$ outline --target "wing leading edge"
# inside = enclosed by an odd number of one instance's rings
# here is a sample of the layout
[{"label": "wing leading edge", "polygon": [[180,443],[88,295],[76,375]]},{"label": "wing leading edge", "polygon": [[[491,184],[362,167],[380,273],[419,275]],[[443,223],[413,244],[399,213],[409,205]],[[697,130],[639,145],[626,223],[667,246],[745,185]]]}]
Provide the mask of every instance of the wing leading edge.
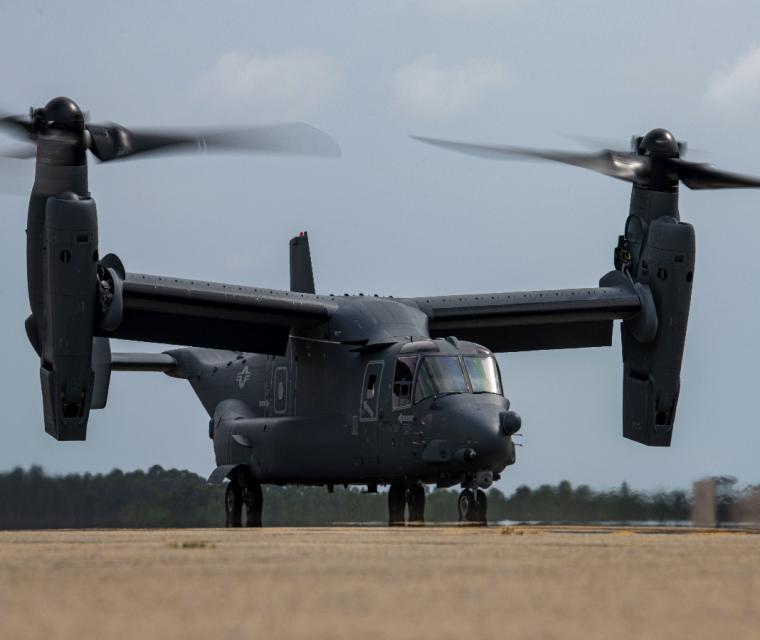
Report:
[{"label": "wing leading edge", "polygon": [[306,329],[315,327],[326,322],[337,306],[324,297],[278,290],[140,274],[127,273],[121,283],[123,310],[117,327],[111,331],[100,330],[99,335],[112,338],[280,355],[285,353],[290,329]]}]

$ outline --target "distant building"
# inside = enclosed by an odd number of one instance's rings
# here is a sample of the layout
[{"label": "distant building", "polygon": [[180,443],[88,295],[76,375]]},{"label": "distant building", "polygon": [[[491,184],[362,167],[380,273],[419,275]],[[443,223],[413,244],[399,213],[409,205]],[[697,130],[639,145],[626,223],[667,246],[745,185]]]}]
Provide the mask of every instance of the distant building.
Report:
[{"label": "distant building", "polygon": [[729,476],[722,476],[702,479],[693,484],[693,504],[692,519],[694,527],[707,528],[712,528],[724,526],[743,526],[747,527],[760,526],[760,486],[748,487],[740,491],[736,489],[736,478]]},{"label": "distant building", "polygon": [[717,492],[717,484],[714,478],[708,478],[694,482],[693,487],[693,498],[692,521],[694,526],[700,528],[714,528],[718,525]]}]

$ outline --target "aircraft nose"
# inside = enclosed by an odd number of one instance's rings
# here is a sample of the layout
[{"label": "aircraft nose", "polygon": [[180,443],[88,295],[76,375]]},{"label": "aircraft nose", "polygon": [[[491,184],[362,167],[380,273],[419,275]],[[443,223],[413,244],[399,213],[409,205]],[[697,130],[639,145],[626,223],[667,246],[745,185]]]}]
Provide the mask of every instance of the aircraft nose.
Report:
[{"label": "aircraft nose", "polygon": [[495,468],[507,463],[511,455],[511,438],[505,434],[501,427],[501,419],[500,412],[481,412],[481,415],[476,416],[467,424],[466,429],[471,435],[472,443],[471,447],[475,452],[474,465],[480,467]]},{"label": "aircraft nose", "polygon": [[519,417],[516,413],[509,411],[509,402],[502,396],[482,394],[454,396],[443,398],[446,402],[439,405],[440,415],[435,418],[433,423],[444,424],[454,454],[477,467],[496,468],[511,463],[514,452],[510,436],[519,429]]}]

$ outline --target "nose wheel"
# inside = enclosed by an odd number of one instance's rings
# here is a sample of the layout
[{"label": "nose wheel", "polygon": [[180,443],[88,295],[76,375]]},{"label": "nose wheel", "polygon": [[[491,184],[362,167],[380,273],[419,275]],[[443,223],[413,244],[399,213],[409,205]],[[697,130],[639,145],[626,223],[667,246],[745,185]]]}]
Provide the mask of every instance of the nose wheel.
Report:
[{"label": "nose wheel", "polygon": [[465,488],[459,495],[458,502],[459,521],[463,524],[471,524],[485,526],[487,523],[487,498],[485,492],[480,489]]}]

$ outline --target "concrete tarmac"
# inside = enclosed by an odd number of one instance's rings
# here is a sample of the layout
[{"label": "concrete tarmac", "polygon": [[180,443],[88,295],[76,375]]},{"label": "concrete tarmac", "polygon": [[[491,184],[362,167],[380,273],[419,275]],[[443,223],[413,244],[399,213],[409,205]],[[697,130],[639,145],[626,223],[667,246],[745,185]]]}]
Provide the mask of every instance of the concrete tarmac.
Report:
[{"label": "concrete tarmac", "polygon": [[155,638],[214,639],[252,638],[330,640],[494,638],[567,639],[700,638],[760,639],[760,536],[745,532],[686,532],[682,530],[575,527],[491,527],[484,529],[452,527],[400,528],[302,528],[247,530],[116,530],[0,532],[0,637],[11,639]]}]

